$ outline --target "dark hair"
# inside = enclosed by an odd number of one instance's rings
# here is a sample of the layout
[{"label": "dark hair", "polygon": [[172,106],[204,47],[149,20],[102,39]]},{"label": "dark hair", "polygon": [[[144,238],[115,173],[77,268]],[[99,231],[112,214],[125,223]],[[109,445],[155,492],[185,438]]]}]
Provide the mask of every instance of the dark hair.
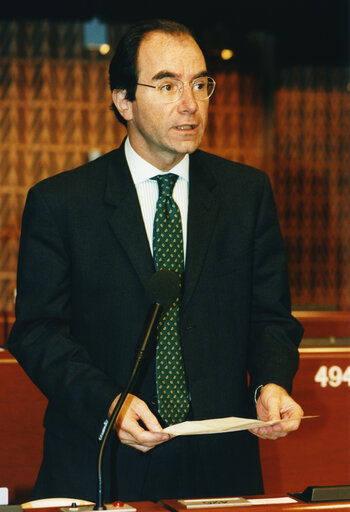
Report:
[{"label": "dark hair", "polygon": [[[138,78],[137,61],[138,52],[140,45],[146,34],[154,31],[158,31],[170,34],[186,34],[194,38],[190,29],[180,23],[173,21],[158,19],[143,21],[132,25],[122,37],[119,42],[109,67],[109,82],[111,90],[126,90],[126,94],[125,98],[132,102],[135,98],[136,90]],[[122,124],[126,125],[126,121],[120,114],[113,103],[112,108],[117,118]]]}]

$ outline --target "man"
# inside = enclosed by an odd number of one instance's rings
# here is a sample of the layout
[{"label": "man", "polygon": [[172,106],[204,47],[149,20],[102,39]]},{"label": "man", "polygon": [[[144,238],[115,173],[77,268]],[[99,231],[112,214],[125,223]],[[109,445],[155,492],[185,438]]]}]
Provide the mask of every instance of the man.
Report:
[{"label": "man", "polygon": [[[298,363],[298,346],[303,330],[291,315],[284,250],[268,178],[260,171],[197,151],[206,126],[209,100],[216,84],[208,75],[204,56],[188,29],[172,22],[156,20],[134,26],[123,38],[110,65],[110,82],[116,115],[127,127],[128,137],[120,148],[76,170],[62,173],[31,188],[24,211],[18,274],[17,317],[9,342],[11,351],[49,400],[45,421],[44,457],[34,497],[67,496],[95,500],[98,440],[106,415],[110,414],[128,380],[133,365],[137,344],[149,307],[146,288],[158,265],[156,222],[162,177],[175,175],[175,186],[164,202],[172,205],[182,229],[183,261],[176,270],[182,276],[180,304],[175,315],[175,344],[181,343],[178,363],[185,372],[185,419],[256,415],[262,419],[291,418],[289,422],[249,432],[172,438],[162,428],[175,420],[166,420],[161,410],[159,355],[152,357],[135,394],[129,396],[115,427],[117,435],[109,442],[104,460],[105,499],[150,500],[263,493],[257,437],[276,439],[297,428],[303,412],[289,394]],[[158,332],[158,351],[162,333],[167,330],[161,326]],[[176,251],[165,243],[170,259]],[[171,411],[177,413],[180,406],[173,406]],[[173,381],[170,391],[178,387]]]}]

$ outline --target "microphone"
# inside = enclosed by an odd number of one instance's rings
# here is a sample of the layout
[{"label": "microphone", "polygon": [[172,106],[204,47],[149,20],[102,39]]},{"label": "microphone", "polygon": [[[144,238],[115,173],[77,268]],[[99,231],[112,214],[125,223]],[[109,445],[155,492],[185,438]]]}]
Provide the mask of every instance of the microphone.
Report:
[{"label": "microphone", "polygon": [[99,437],[100,447],[98,461],[98,484],[96,504],[92,510],[106,510],[103,500],[102,462],[105,444],[114,425],[127,396],[135,382],[138,375],[154,328],[158,323],[162,311],[167,309],[179,296],[180,292],[180,277],[178,273],[163,268],[162,270],[155,272],[151,278],[147,289],[147,293],[151,303],[150,311],[145,324],[134,366],[125,389],[122,393],[109,419],[104,422],[104,425]]}]

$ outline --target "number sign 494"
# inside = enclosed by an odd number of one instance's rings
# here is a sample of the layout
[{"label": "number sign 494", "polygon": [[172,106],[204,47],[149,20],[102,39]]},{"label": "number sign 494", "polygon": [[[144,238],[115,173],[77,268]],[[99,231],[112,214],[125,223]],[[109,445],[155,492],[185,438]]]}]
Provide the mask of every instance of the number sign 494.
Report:
[{"label": "number sign 494", "polygon": [[313,380],[321,385],[320,386],[324,388],[328,385],[334,388],[346,383],[350,388],[350,365],[344,370],[340,367],[335,365],[328,367],[323,364],[318,370]]}]

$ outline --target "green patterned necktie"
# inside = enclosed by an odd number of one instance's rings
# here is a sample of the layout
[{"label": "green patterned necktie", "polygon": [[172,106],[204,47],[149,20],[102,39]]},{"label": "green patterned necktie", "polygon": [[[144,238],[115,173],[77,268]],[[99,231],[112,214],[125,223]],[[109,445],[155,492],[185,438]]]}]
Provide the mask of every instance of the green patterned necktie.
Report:
[{"label": "green patterned necktie", "polygon": [[[163,313],[158,326],[158,333],[156,357],[156,377],[159,414],[168,425],[183,421],[187,416],[189,409],[189,403],[185,373],[179,336],[179,306],[180,300],[179,298]],[[178,176],[173,174],[164,174],[152,178],[158,181],[159,196],[156,207],[153,230],[153,255],[156,271],[163,269],[171,270],[179,273],[181,278],[184,267],[182,224],[180,210],[172,196],[172,192]]]}]

